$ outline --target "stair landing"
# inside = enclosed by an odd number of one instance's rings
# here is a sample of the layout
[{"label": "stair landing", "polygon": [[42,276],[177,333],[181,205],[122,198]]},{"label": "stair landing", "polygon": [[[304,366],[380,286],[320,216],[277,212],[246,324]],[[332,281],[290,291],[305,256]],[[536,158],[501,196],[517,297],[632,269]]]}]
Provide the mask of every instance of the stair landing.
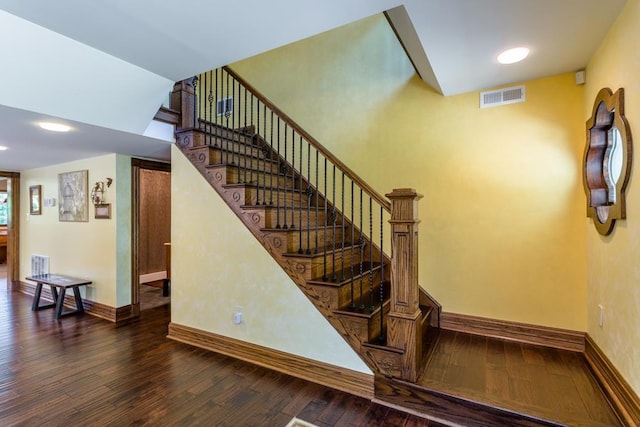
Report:
[{"label": "stair landing", "polygon": [[[375,392],[382,402],[397,404],[404,400],[403,405],[417,412],[426,412],[443,420],[466,426],[530,425],[621,426],[620,422],[609,405],[590,370],[582,353],[513,342],[445,330],[441,330],[426,362],[426,368],[414,387],[409,384],[383,379]],[[381,395],[386,395],[393,394],[390,398]]]}]

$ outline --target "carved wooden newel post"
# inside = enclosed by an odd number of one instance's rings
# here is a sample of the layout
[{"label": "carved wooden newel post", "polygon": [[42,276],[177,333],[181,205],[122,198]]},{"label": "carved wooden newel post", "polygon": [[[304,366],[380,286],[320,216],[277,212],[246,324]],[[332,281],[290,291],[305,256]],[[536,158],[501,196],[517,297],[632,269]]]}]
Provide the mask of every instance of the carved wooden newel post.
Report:
[{"label": "carved wooden newel post", "polygon": [[175,83],[170,100],[171,109],[181,112],[179,122],[176,127],[176,144],[182,148],[194,147],[203,145],[204,133],[195,127],[196,119],[196,114],[195,107],[197,98],[195,92],[194,84],[198,81],[194,78],[185,80]]},{"label": "carved wooden newel post", "polygon": [[421,321],[422,315],[419,305],[418,260],[418,201],[423,197],[413,189],[394,189],[392,193],[386,195],[391,201],[391,217],[390,221],[392,233],[391,292],[390,308],[387,326],[387,343],[392,347],[400,348],[405,351],[402,363],[402,379],[414,382],[417,380],[422,357],[422,340]]},{"label": "carved wooden newel post", "polygon": [[188,79],[175,83],[170,99],[170,105],[172,109],[180,112],[180,119],[176,129],[189,129],[194,127],[194,117],[195,93],[193,85],[193,79]]}]

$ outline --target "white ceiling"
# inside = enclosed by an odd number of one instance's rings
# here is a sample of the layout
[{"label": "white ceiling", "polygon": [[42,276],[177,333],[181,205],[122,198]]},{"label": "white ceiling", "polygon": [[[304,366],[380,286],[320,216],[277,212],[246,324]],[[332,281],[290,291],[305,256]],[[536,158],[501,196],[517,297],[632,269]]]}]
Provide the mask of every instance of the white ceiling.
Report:
[{"label": "white ceiling", "polygon": [[[223,2],[216,0],[183,0],[179,3],[162,0],[32,0],[26,1],[0,0],[0,79],[4,86],[0,94],[0,145],[8,145],[10,150],[0,153],[0,170],[18,171],[111,152],[164,159],[168,159],[169,143],[141,136],[173,82],[331,29],[392,8],[389,15],[423,79],[442,94],[451,95],[582,69],[624,5],[626,0],[404,0],[302,0],[240,0]],[[34,128],[33,123],[43,116],[63,118],[77,130],[64,135],[52,136]],[[494,58],[502,49],[524,44],[532,49],[531,57],[519,64],[500,66]]]}]

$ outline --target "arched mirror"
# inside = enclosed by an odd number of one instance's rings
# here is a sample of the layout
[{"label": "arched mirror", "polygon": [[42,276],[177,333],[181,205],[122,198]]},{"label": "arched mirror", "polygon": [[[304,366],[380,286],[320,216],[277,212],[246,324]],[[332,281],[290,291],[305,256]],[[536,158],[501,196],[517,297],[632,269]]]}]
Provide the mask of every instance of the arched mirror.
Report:
[{"label": "arched mirror", "polygon": [[624,115],[624,89],[619,89],[614,93],[608,88],[603,88],[596,97],[591,118],[586,122],[587,140],[584,158],[584,184],[587,197],[587,216],[592,218],[595,226],[600,234],[607,235],[612,232],[616,220],[626,218],[625,199],[625,192],[631,170],[632,148],[632,139],[628,123]]}]

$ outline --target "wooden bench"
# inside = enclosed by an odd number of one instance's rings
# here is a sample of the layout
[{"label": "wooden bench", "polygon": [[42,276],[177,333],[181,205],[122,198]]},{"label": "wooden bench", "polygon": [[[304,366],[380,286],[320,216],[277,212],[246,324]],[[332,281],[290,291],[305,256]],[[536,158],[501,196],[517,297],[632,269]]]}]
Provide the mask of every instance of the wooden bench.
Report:
[{"label": "wooden bench", "polygon": [[[79,287],[88,285],[93,282],[85,279],[80,279],[57,274],[43,274],[26,277],[26,280],[32,281],[36,283],[36,288],[32,305],[32,311],[55,307],[56,318],[69,315],[83,313],[84,309],[82,299],[80,294]],[[76,308],[71,310],[63,311],[65,293],[68,288],[72,288],[74,293]],[[43,285],[50,286],[53,302],[49,304],[40,304],[40,299]]]}]

